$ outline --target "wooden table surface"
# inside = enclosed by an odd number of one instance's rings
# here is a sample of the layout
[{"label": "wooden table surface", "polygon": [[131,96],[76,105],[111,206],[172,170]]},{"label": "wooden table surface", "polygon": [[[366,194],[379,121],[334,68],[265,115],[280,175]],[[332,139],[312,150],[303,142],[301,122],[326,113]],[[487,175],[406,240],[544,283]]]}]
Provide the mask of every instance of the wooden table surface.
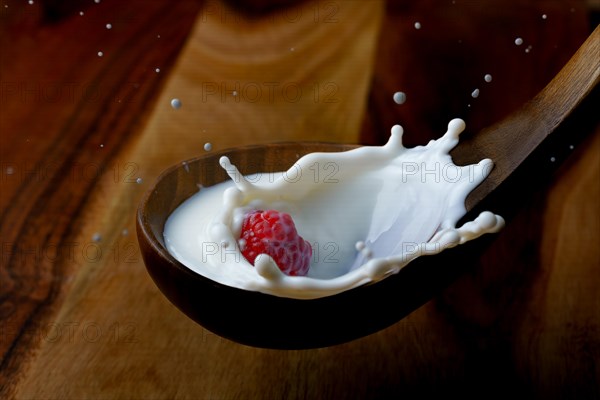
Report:
[{"label": "wooden table surface", "polygon": [[[138,200],[165,167],[204,153],[204,142],[219,150],[236,145],[285,140],[382,143],[395,123],[404,125],[409,146],[440,136],[451,117],[463,117],[472,133],[514,111],[546,84],[591,32],[591,14],[583,0],[514,1],[510,7],[500,0],[467,1],[248,1],[244,2],[196,1],[27,1],[4,0],[0,5],[0,244],[0,398],[33,399],[80,398],[261,398],[383,398],[432,394],[480,398],[600,399],[600,132],[596,115],[585,139],[546,185],[533,184],[516,213],[478,263],[445,290],[395,325],[362,339],[329,348],[299,351],[279,351],[246,347],[216,336],[189,320],[163,297],[146,273],[135,237],[134,220]],[[398,106],[391,98],[395,91],[406,92],[407,102]],[[174,97],[182,101],[179,110],[169,106]]]}]

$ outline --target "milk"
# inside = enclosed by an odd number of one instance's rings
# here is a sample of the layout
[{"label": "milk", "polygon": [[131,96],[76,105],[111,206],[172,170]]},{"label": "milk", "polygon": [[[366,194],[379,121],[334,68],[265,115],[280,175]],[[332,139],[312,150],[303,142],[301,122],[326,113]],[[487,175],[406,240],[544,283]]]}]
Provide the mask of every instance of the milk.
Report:
[{"label": "milk", "polygon": [[[201,190],[178,207],[166,221],[164,236],[168,251],[185,266],[210,279],[225,285],[285,297],[306,299],[330,296],[395,274],[416,257],[435,254],[488,233],[497,232],[504,224],[503,218],[490,212],[483,212],[474,220],[456,228],[456,223],[466,212],[464,204],[468,194],[487,177],[493,167],[492,160],[485,159],[474,165],[455,166],[448,152],[458,144],[458,137],[465,127],[463,120],[455,119],[449,123],[447,132],[440,138],[423,146],[405,148],[402,144],[402,127],[393,126],[389,141],[383,146],[366,146],[343,152],[331,153],[311,153],[299,159],[285,171],[244,176],[225,156],[219,162],[232,179]],[[301,236],[312,244],[313,256],[308,276],[292,277],[283,274],[268,255],[260,255],[253,266],[241,255],[239,239],[244,214],[251,209],[275,209],[291,215]]]}]

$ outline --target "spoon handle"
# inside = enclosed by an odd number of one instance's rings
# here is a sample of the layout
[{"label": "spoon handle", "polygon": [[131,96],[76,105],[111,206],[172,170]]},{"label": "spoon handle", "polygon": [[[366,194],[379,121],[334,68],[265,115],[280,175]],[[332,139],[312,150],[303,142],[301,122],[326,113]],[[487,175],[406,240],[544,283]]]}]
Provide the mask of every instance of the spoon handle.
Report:
[{"label": "spoon handle", "polygon": [[465,204],[468,211],[472,210],[475,206],[491,193],[515,171],[541,144],[549,139],[552,135],[594,90],[600,80],[600,26],[598,26],[561,70],[546,87],[520,109],[499,122],[483,130],[462,142],[452,153],[453,159],[458,163],[472,163],[484,158],[491,158],[496,165],[490,174],[468,197]]}]

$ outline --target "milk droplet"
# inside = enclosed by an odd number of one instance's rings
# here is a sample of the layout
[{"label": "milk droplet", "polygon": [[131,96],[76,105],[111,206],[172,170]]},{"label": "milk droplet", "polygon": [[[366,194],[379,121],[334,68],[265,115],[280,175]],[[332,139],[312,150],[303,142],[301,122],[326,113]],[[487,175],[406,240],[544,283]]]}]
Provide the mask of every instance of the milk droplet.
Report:
[{"label": "milk droplet", "polygon": [[530,44],[525,50],[525,53],[529,53],[531,51],[532,47]]},{"label": "milk droplet", "polygon": [[570,145],[569,148],[571,150],[575,149],[574,148],[574,145]]},{"label": "milk droplet", "polygon": [[97,57],[103,57],[104,53],[102,51],[98,51],[97,55],[99,56]]},{"label": "milk droplet", "polygon": [[98,243],[96,242],[100,242],[102,239],[101,234],[97,232],[98,233],[94,233],[92,237],[92,241]]},{"label": "milk droplet", "polygon": [[127,228],[124,228],[121,233],[123,237],[124,236],[126,236],[130,233],[129,232]]},{"label": "milk droplet", "polygon": [[29,4],[31,5],[35,3],[34,2],[33,0],[29,0],[28,3]]},{"label": "milk droplet", "polygon": [[159,35],[158,33],[157,38],[160,39],[161,37],[160,33]]},{"label": "milk droplet", "polygon": [[475,89],[471,94],[471,95],[473,98],[477,98],[478,97],[480,93],[479,89]]},{"label": "milk droplet", "polygon": [[489,82],[488,83],[492,81],[492,75],[490,74],[486,74],[484,77],[485,82]]},{"label": "milk droplet", "polygon": [[157,73],[161,72],[160,71],[160,68],[156,68],[155,71]]},{"label": "milk droplet", "polygon": [[106,25],[106,29],[108,29],[108,30],[112,29],[112,24],[108,23]]},{"label": "milk droplet", "polygon": [[82,12],[81,10],[79,13],[80,16],[83,16],[84,14],[83,10]]},{"label": "milk droplet", "polygon": [[103,148],[104,146],[104,144],[100,144],[100,148]]},{"label": "milk droplet", "polygon": [[419,22],[415,22],[414,24],[414,28],[418,30],[421,29],[421,23]]},{"label": "milk droplet", "polygon": [[515,39],[515,44],[519,46],[523,44],[523,39],[519,37]]},{"label": "milk droplet", "polygon": [[294,52],[295,50],[294,46],[293,48],[292,46],[290,49],[291,52]]},{"label": "milk droplet", "polygon": [[207,151],[211,151],[212,149],[212,144],[209,142],[208,142],[204,144],[204,150]]},{"label": "milk droplet", "polygon": [[141,184],[143,181],[143,179],[138,177],[136,180],[136,182],[137,184]]},{"label": "milk droplet", "polygon": [[551,157],[550,160],[551,162],[555,162],[556,160],[556,158],[555,157]]},{"label": "milk droplet", "polygon": [[12,166],[8,166],[6,169],[6,173],[7,175],[11,175],[14,174],[14,168]]},{"label": "milk droplet", "polygon": [[174,98],[171,100],[171,104],[172,108],[177,109],[181,108],[182,104],[179,98]]},{"label": "milk droplet", "polygon": [[359,252],[366,258],[371,258],[373,254],[371,248],[367,247],[365,242],[363,241],[357,241],[355,244],[355,249]]},{"label": "milk droplet", "polygon": [[391,129],[391,136],[395,139],[397,140],[401,138],[403,134],[403,130],[402,126],[398,125],[394,125]]},{"label": "milk droplet", "polygon": [[542,17],[542,19],[546,20],[547,19],[547,15],[545,14],[543,14]]},{"label": "milk droplet", "polygon": [[100,3],[101,0],[95,0],[93,1],[97,4]]},{"label": "milk droplet", "polygon": [[406,99],[406,94],[403,92],[396,92],[395,94],[394,92],[393,98],[394,102],[398,104],[402,104],[405,103]]},{"label": "milk droplet", "polygon": [[242,238],[238,240],[238,244],[240,248],[241,252],[242,251],[244,250],[247,243],[245,239]]}]

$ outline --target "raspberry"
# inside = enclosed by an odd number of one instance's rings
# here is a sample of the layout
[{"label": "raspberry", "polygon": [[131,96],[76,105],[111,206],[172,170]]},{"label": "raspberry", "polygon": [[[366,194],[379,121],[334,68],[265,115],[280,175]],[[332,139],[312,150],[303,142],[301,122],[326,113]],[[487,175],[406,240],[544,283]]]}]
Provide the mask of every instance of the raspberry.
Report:
[{"label": "raspberry", "polygon": [[273,210],[253,210],[245,215],[243,223],[240,241],[245,244],[242,246],[242,254],[253,266],[257,255],[266,254],[272,258],[284,274],[292,276],[302,276],[307,275],[312,255],[312,249],[309,243],[302,238],[297,232],[294,222],[289,214]]}]

